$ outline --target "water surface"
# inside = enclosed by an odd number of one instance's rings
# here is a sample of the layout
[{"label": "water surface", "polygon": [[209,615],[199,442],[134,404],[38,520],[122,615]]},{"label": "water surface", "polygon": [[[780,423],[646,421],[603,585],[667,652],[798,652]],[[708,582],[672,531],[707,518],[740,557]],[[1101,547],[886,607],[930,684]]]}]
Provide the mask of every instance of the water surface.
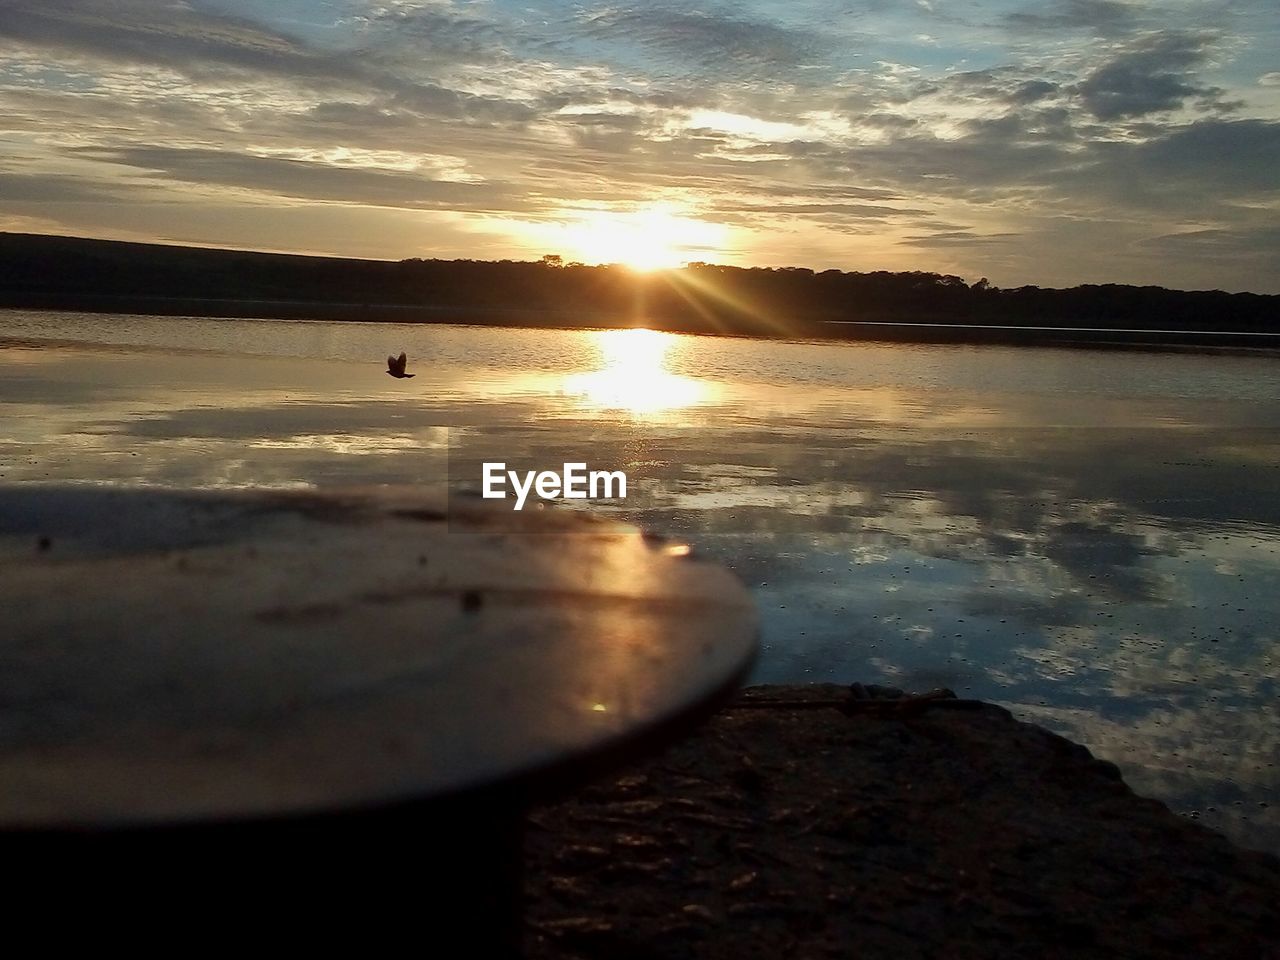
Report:
[{"label": "water surface", "polygon": [[[996,702],[1079,741],[1121,766],[1131,786],[1252,846],[1280,850],[1277,626],[1280,616],[1280,359],[1271,356],[1167,354],[977,345],[781,343],[622,331],[537,331],[467,327],[130,317],[0,311],[0,480],[278,487],[359,483],[442,484],[477,452],[543,468],[575,460],[626,469],[633,483],[627,501],[599,508],[686,538],[736,571],[754,592],[764,617],[759,681],[865,681],[922,689],[940,685]],[[419,377],[401,382],[385,376],[385,356],[404,349]]]}]

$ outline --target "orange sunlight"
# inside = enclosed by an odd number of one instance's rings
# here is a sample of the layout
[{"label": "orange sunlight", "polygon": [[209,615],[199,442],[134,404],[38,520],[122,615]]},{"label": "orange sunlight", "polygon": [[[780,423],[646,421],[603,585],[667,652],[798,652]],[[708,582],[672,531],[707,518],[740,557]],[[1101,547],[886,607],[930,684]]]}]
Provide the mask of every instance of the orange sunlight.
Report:
[{"label": "orange sunlight", "polygon": [[591,335],[604,363],[603,369],[589,373],[575,374],[565,378],[563,391],[596,410],[624,410],[636,415],[655,415],[707,402],[712,398],[713,388],[706,382],[669,373],[665,367],[668,354],[682,339],[678,336],[645,329],[595,331]]},{"label": "orange sunlight", "polygon": [[715,259],[723,250],[728,233],[726,226],[678,214],[668,205],[655,205],[628,212],[584,211],[577,213],[575,219],[564,226],[560,239],[566,248],[568,258],[588,263],[618,263],[640,272],[677,268],[692,260]]}]

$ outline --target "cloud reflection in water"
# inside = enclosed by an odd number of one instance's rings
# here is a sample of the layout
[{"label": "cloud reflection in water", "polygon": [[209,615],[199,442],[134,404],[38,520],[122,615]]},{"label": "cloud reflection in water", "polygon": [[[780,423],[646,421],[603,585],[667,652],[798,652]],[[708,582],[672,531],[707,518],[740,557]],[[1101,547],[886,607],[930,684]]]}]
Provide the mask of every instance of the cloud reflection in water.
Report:
[{"label": "cloud reflection in water", "polygon": [[[145,349],[0,347],[0,481],[59,480],[216,486],[446,482],[449,455],[474,444],[551,464],[585,458],[626,464],[634,496],[611,512],[688,540],[734,569],[754,591],[763,615],[762,680],[859,680],[923,687],[938,685],[1004,703],[1119,762],[1133,785],[1256,846],[1280,847],[1278,792],[1277,642],[1280,620],[1280,442],[1276,367],[1231,357],[1123,356],[1066,351],[769,344],[677,338],[645,331],[567,333],[322,325],[324,352],[299,361],[300,325],[269,324],[251,341],[273,356],[179,353],[161,362]],[[411,388],[382,382],[383,341],[393,334],[416,356],[433,357]],[[206,320],[176,339],[168,320],[165,337],[198,344]],[[1069,406],[1060,400],[1070,383],[1082,384]]]}]

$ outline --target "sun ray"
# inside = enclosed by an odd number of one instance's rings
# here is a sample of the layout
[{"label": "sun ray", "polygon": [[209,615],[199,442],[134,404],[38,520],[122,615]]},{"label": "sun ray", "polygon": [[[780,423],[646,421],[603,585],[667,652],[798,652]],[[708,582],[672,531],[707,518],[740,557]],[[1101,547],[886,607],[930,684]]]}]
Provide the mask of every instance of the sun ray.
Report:
[{"label": "sun ray", "polygon": [[[721,304],[742,315],[760,323],[769,332],[784,335],[794,335],[797,331],[785,320],[721,288],[710,279],[699,275],[700,271],[695,267],[662,275],[675,291],[694,306],[719,330],[725,329],[723,322],[712,319],[708,314],[715,313],[698,303],[698,296]],[[693,293],[681,289],[682,285],[691,288]]]},{"label": "sun ray", "polygon": [[660,276],[674,292],[694,310],[703,321],[714,330],[719,333],[727,333],[729,328],[724,319],[711,310],[704,301],[693,295],[686,284],[681,283],[678,275],[670,273],[665,273]]}]

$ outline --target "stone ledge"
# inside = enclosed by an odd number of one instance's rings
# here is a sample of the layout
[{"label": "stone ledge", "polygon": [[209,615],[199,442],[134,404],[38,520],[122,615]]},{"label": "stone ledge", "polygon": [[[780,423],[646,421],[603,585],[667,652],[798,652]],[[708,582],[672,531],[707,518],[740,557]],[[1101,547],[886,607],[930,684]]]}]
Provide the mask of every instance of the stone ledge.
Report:
[{"label": "stone ledge", "polygon": [[893,692],[863,687],[855,702],[841,685],[750,688],[690,739],[661,756],[532,815],[527,838],[528,954],[532,958],[973,957],[1267,957],[1280,955],[1280,859],[1249,851],[1131,791],[1111,764],[1095,759],[1083,746],[1016,719],[1000,707],[971,701],[894,699]]}]

